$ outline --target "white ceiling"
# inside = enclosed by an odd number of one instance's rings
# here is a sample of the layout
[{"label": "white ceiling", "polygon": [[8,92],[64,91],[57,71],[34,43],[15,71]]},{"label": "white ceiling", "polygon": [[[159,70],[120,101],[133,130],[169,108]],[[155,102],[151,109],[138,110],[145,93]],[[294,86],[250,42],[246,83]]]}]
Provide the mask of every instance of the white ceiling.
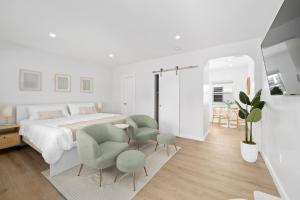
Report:
[{"label": "white ceiling", "polygon": [[[148,59],[176,54],[226,43],[230,43],[263,36],[271,23],[274,11],[277,10],[283,0],[117,0],[20,0],[0,0],[0,40],[6,40],[37,49],[95,62],[102,66],[120,65]],[[56,39],[48,38],[49,31],[57,34]],[[182,36],[180,40],[174,40],[174,36],[178,34]],[[110,53],[116,56],[112,59],[108,57]]]},{"label": "white ceiling", "polygon": [[217,59],[209,60],[208,65],[209,63],[209,69],[216,70],[221,70],[230,68],[234,68],[238,67],[239,68],[243,67],[248,68],[250,63],[254,61],[248,56],[246,55],[242,55],[240,56],[222,57]]}]

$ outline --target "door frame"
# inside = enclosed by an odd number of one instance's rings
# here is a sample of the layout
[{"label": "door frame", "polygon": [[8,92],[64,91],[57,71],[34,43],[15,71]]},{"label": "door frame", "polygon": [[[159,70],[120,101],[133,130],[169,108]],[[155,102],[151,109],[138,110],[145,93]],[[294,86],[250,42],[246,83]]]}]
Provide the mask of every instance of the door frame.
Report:
[{"label": "door frame", "polygon": [[133,105],[133,113],[135,113],[136,108],[135,103],[136,105],[136,81],[135,74],[127,74],[123,75],[120,77],[121,81],[120,80],[121,96],[121,102],[120,100],[121,106],[121,111],[123,114],[123,105],[124,107],[123,103],[124,95],[123,82],[126,78],[131,77],[134,79],[134,89],[133,87],[134,91],[133,100],[134,100]]}]

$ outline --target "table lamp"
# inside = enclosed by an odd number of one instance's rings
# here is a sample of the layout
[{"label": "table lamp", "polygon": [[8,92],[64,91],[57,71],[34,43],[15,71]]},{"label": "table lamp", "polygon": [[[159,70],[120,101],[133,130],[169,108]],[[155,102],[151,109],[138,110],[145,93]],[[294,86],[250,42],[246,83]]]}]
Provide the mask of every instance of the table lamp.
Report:
[{"label": "table lamp", "polygon": [[102,106],[103,108],[102,102],[97,102],[96,104],[97,112],[102,112]]},{"label": "table lamp", "polygon": [[13,117],[13,106],[9,105],[4,105],[6,106],[3,106],[1,114],[3,118],[4,117],[6,119],[7,123],[6,125],[9,125],[9,119]]}]

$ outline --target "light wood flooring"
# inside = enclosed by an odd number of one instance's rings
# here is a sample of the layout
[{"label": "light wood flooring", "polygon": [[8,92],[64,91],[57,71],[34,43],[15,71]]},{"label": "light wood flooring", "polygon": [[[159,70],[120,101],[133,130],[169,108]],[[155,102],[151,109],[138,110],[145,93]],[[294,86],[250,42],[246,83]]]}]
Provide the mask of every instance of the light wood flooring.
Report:
[{"label": "light wood flooring", "polygon": [[[135,198],[136,200],[145,199],[150,200],[161,199],[184,200],[224,200],[234,198],[244,198],[249,200],[253,199],[253,191],[257,190],[279,196],[270,175],[260,155],[256,164],[251,164],[247,163],[241,159],[239,146],[241,138],[243,137],[243,130],[222,128],[214,125],[210,127],[209,134],[205,142],[199,142],[191,140],[179,138],[177,144],[182,147],[178,154],[169,161],[155,176],[138,194]],[[23,147],[0,151],[0,200],[60,200],[64,199],[40,173],[48,167],[39,154],[29,147]]]}]

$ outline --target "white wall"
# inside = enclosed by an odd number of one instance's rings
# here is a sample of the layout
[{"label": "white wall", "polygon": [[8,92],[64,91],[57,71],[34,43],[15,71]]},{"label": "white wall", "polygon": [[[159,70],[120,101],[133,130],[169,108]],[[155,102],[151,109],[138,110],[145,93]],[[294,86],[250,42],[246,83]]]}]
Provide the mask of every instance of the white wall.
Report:
[{"label": "white wall", "polygon": [[299,187],[300,181],[300,161],[299,157],[300,153],[300,147],[299,143],[300,139],[300,96],[272,96],[269,94],[267,82],[265,79],[264,90],[264,99],[267,103],[263,111],[262,128],[262,151],[267,161],[274,172],[275,177],[279,180],[279,188],[284,196],[289,196],[289,200],[299,199],[300,195]]},{"label": "white wall", "polygon": [[246,91],[246,80],[249,75],[248,72],[248,65],[247,64],[241,65],[225,68],[227,67],[221,68],[210,69],[210,80],[212,83],[228,81],[232,81],[233,83],[233,93],[234,99],[238,99],[239,92],[242,90],[242,91]]},{"label": "white wall", "polygon": [[269,90],[265,70],[263,70],[263,95],[264,99],[267,103],[263,111],[261,138],[262,141],[261,150],[267,164],[276,182],[278,188],[282,196],[287,200],[300,199],[300,194],[299,188],[300,182],[300,161],[299,157],[300,153],[300,147],[299,143],[300,139],[300,96],[281,96],[279,95],[271,96]]},{"label": "white wall", "polygon": [[[183,66],[197,64],[188,58],[186,59],[180,57],[170,57],[133,64],[125,66],[117,67],[113,70],[113,108],[114,112],[121,112],[121,81],[123,76],[131,74],[135,74],[136,90],[135,94],[136,98],[135,112],[138,114],[146,114],[154,117],[154,76],[151,70],[156,70],[162,66],[170,68],[177,65]],[[201,140],[203,137],[203,132],[202,125],[203,121],[202,116],[202,107],[201,107],[203,99],[202,92],[202,81],[203,75],[202,68],[197,68],[190,71],[181,71],[180,83],[185,82],[185,84],[181,84],[180,89],[184,93],[180,96],[181,106],[180,110],[181,114],[181,133],[184,132],[187,137]],[[190,126],[186,121],[193,122]]]},{"label": "white wall", "polygon": [[[113,108],[114,112],[121,112],[121,80],[122,76],[130,74],[135,74],[136,80],[136,113],[143,113],[154,117],[154,80],[152,72],[154,70],[158,70],[161,68],[172,68],[176,66],[182,67],[192,65],[197,65],[200,67],[191,79],[186,78],[186,84],[193,87],[191,99],[198,99],[198,104],[185,102],[182,109],[192,112],[199,113],[202,117],[197,116],[196,123],[190,114],[190,117],[186,114],[185,122],[180,124],[183,126],[188,127],[189,125],[194,126],[194,124],[199,122],[196,127],[195,131],[192,133],[194,138],[203,138],[205,134],[204,125],[204,121],[209,121],[203,119],[203,112],[204,107],[203,100],[203,70],[208,61],[215,58],[239,55],[248,55],[256,61],[259,60],[260,54],[260,49],[258,49],[258,40],[250,40],[238,43],[219,46],[168,57],[161,58],[127,65],[115,67],[113,70],[113,93],[112,97],[113,101]],[[261,82],[261,66],[258,66],[259,71],[255,71],[255,77],[258,87]]]},{"label": "white wall", "polygon": [[[261,151],[264,158],[282,197],[286,200],[295,200],[300,199],[300,192],[299,188],[300,182],[300,161],[299,157],[300,153],[300,147],[299,143],[300,139],[300,95],[294,96],[271,96],[270,94],[265,70],[262,68],[263,97],[266,102],[266,105],[263,111],[263,116],[261,126]],[[291,33],[299,36],[300,30],[299,23],[295,21],[290,22],[277,27],[271,31],[272,33],[271,37],[267,36],[267,44],[272,45],[278,42],[290,39]],[[277,65],[282,61],[278,60],[279,55],[274,56],[275,60],[270,64],[275,65],[274,68],[278,67],[278,68],[282,67]],[[263,59],[260,64],[264,66]],[[274,11],[274,19],[277,12]],[[281,59],[286,59],[281,55]]]},{"label": "white wall", "polygon": [[[26,104],[49,103],[80,102],[95,102],[102,101],[104,104],[104,110],[110,110],[111,90],[111,86],[110,82],[111,74],[110,70],[91,64],[75,60],[33,50],[10,43],[6,42],[0,42],[0,104]],[[25,69],[34,70],[42,72],[42,91],[33,92],[31,91],[19,91],[19,69]],[[71,75],[71,93],[59,93],[54,91],[54,77],[56,73],[61,74],[67,74]],[[92,77],[94,84],[94,92],[90,94],[86,93],[80,93],[80,76],[85,77]]]}]

